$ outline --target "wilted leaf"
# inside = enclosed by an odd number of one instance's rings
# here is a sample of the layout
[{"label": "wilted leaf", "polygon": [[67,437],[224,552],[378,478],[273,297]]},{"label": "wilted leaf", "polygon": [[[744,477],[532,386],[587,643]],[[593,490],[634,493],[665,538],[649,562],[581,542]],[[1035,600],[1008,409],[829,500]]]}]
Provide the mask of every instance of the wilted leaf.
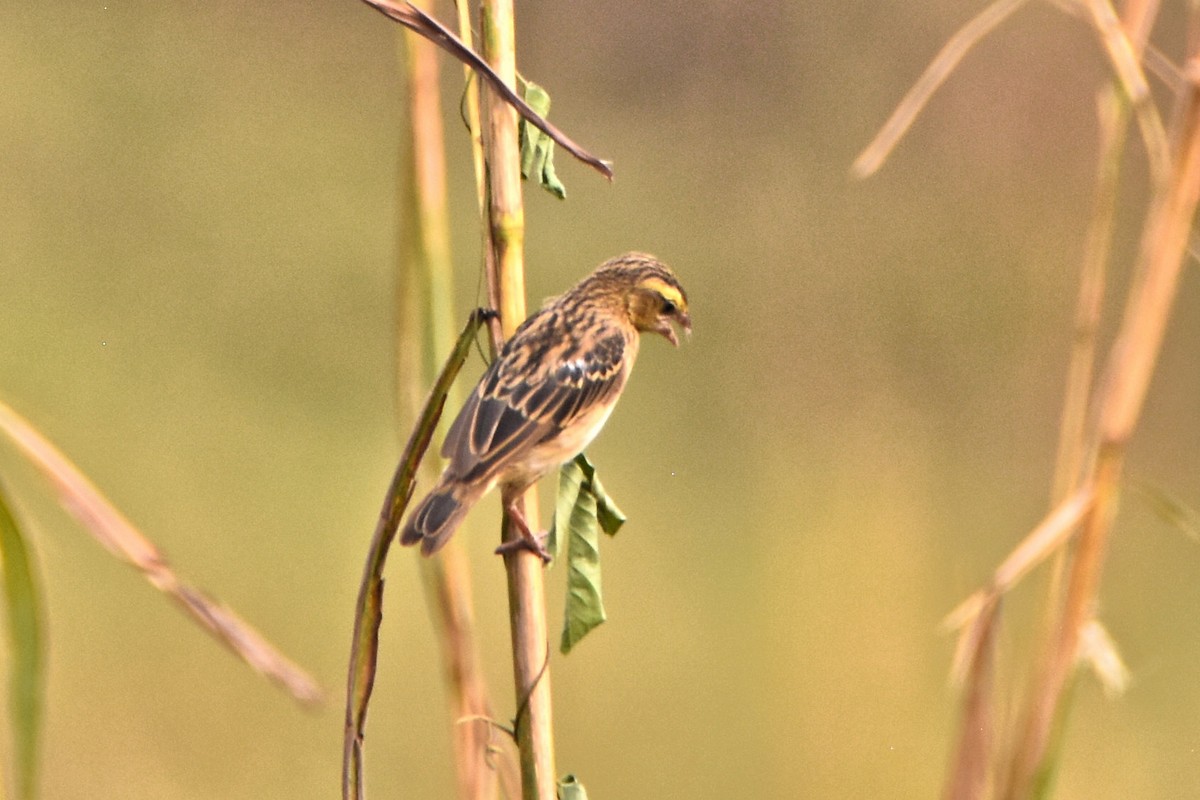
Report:
[{"label": "wilted leaf", "polygon": [[552,554],[557,558],[561,550],[563,538],[567,540],[567,595],[564,613],[564,625],[560,648],[565,655],[592,629],[606,620],[602,599],[599,545],[600,531],[613,535],[626,518],[600,485],[593,465],[581,454],[562,467],[553,523],[548,544]]},{"label": "wilted leaf", "polygon": [[[519,125],[519,137],[521,152],[521,173],[523,178],[528,179],[533,176],[542,187],[560,199],[565,199],[566,193],[565,187],[558,178],[554,166],[554,140],[523,117]],[[551,101],[548,93],[539,85],[527,81],[524,85],[524,100],[540,117],[548,116]]]},{"label": "wilted leaf", "polygon": [[14,752],[13,763],[17,796],[26,799],[36,796],[37,754],[43,698],[44,667],[39,602],[28,551],[21,531],[10,509],[2,486],[0,486],[0,557],[2,564],[10,646],[9,663],[9,706]]},{"label": "wilted leaf", "polygon": [[590,471],[591,485],[592,492],[596,499],[598,519],[601,529],[609,535],[615,535],[619,528],[623,525],[627,518],[606,493],[599,479],[595,474],[594,468],[582,453],[579,457]]},{"label": "wilted leaf", "polygon": [[579,782],[575,775],[569,773],[562,780],[558,782],[557,791],[558,800],[587,800],[587,792],[583,784]]},{"label": "wilted leaf", "polygon": [[563,630],[560,648],[565,655],[590,631],[605,621],[606,616],[602,600],[599,543],[599,526],[597,518],[595,497],[582,485],[568,520],[567,574],[567,594]]},{"label": "wilted leaf", "polygon": [[561,466],[559,477],[559,484],[554,513],[547,539],[547,549],[556,563],[559,559],[564,536],[569,539],[570,519],[582,490],[584,479],[584,472],[577,458]]}]

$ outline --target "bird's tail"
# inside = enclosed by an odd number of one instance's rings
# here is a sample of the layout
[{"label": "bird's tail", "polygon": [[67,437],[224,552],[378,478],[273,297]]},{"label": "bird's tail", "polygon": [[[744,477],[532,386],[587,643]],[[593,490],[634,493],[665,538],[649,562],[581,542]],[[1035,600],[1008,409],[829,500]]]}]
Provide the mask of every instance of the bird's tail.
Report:
[{"label": "bird's tail", "polygon": [[443,547],[460,524],[468,511],[482,496],[463,483],[448,482],[438,484],[409,515],[400,537],[401,544],[411,546],[420,542],[423,555],[430,556]]}]

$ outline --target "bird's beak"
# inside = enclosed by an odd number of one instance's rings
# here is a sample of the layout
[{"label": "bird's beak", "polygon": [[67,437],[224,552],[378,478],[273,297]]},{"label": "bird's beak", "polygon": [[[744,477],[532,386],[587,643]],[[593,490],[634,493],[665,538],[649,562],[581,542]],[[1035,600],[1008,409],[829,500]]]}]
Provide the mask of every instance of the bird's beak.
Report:
[{"label": "bird's beak", "polygon": [[[680,344],[676,333],[670,321],[664,321],[659,332],[677,348]],[[677,311],[673,317],[675,321],[679,323],[689,337],[692,331],[692,326],[689,314],[683,311]]]}]

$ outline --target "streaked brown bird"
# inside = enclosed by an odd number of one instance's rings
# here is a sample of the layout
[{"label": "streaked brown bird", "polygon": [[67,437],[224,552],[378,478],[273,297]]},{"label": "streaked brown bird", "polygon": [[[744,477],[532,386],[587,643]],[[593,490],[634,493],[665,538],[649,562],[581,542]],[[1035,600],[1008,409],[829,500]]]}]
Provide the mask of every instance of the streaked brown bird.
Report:
[{"label": "streaked brown bird", "polygon": [[496,550],[529,549],[548,561],[549,556],[514,501],[545,475],[576,456],[594,439],[609,417],[627,381],[637,355],[641,332],[656,332],[678,347],[674,323],[691,333],[686,293],[673,272],[653,256],[632,252],[606,262],[568,292],[549,300],[517,329],[479,381],[449,429],[441,453],[449,461],[435,486],[410,514],[401,534],[402,545],[420,544],[423,555],[431,555],[444,546],[472,506],[499,484],[504,504],[521,534]]}]

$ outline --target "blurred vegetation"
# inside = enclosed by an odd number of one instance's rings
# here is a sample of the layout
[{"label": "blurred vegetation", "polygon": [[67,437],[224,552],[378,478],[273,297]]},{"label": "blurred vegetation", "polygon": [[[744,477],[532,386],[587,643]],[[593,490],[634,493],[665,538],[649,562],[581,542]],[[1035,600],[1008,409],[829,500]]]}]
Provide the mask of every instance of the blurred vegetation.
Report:
[{"label": "blurred vegetation", "polygon": [[[559,157],[570,202],[527,191],[530,300],[560,291],[605,257],[634,247],[656,253],[678,270],[693,302],[696,336],[678,352],[648,342],[620,408],[590,453],[630,521],[604,551],[607,623],[555,668],[558,763],[598,797],[931,797],[943,778],[958,702],[945,685],[952,644],[936,625],[1045,512],[1095,150],[1094,92],[1109,76],[1093,37],[1077,20],[1032,4],[966,59],[877,179],[852,183],[848,165],[941,44],[974,10],[957,3],[573,4],[537,1],[518,6],[520,71],[553,93],[556,123],[616,165],[615,184]],[[0,33],[0,175],[0,394],[63,448],[186,573],[236,608],[330,687],[341,687],[361,559],[398,453],[389,342],[399,99],[395,28],[359,3],[327,3],[299,10],[221,2],[177,6],[145,2],[6,6]],[[0,449],[6,485],[34,540],[50,630],[43,786],[46,798],[327,798],[339,779],[341,709],[304,712],[263,684],[76,530],[10,449]],[[1200,550],[1131,495],[1118,520],[1102,593],[1103,617],[1134,674],[1130,693],[1113,703],[1088,679],[1077,687],[1057,792],[1065,798],[1187,797],[1199,787]],[[390,567],[383,670],[371,716],[374,795],[445,798],[453,782],[437,661],[415,570],[398,557]],[[1127,472],[1199,507],[1200,282],[1189,268]],[[483,649],[495,697],[509,697],[503,567],[492,551],[495,500],[468,522]],[[479,251],[466,137],[450,153],[457,262],[470,275]],[[1170,57],[1182,52],[1183,23],[1166,9],[1155,39]],[[1139,214],[1119,215],[1118,265],[1136,248]],[[1018,641],[1024,601],[1018,596],[1000,641]],[[470,277],[458,281],[462,313],[483,297]],[[1128,169],[1144,175],[1144,157],[1132,142]],[[445,63],[448,88],[461,85],[458,65]],[[453,131],[457,88],[445,97]]]}]

